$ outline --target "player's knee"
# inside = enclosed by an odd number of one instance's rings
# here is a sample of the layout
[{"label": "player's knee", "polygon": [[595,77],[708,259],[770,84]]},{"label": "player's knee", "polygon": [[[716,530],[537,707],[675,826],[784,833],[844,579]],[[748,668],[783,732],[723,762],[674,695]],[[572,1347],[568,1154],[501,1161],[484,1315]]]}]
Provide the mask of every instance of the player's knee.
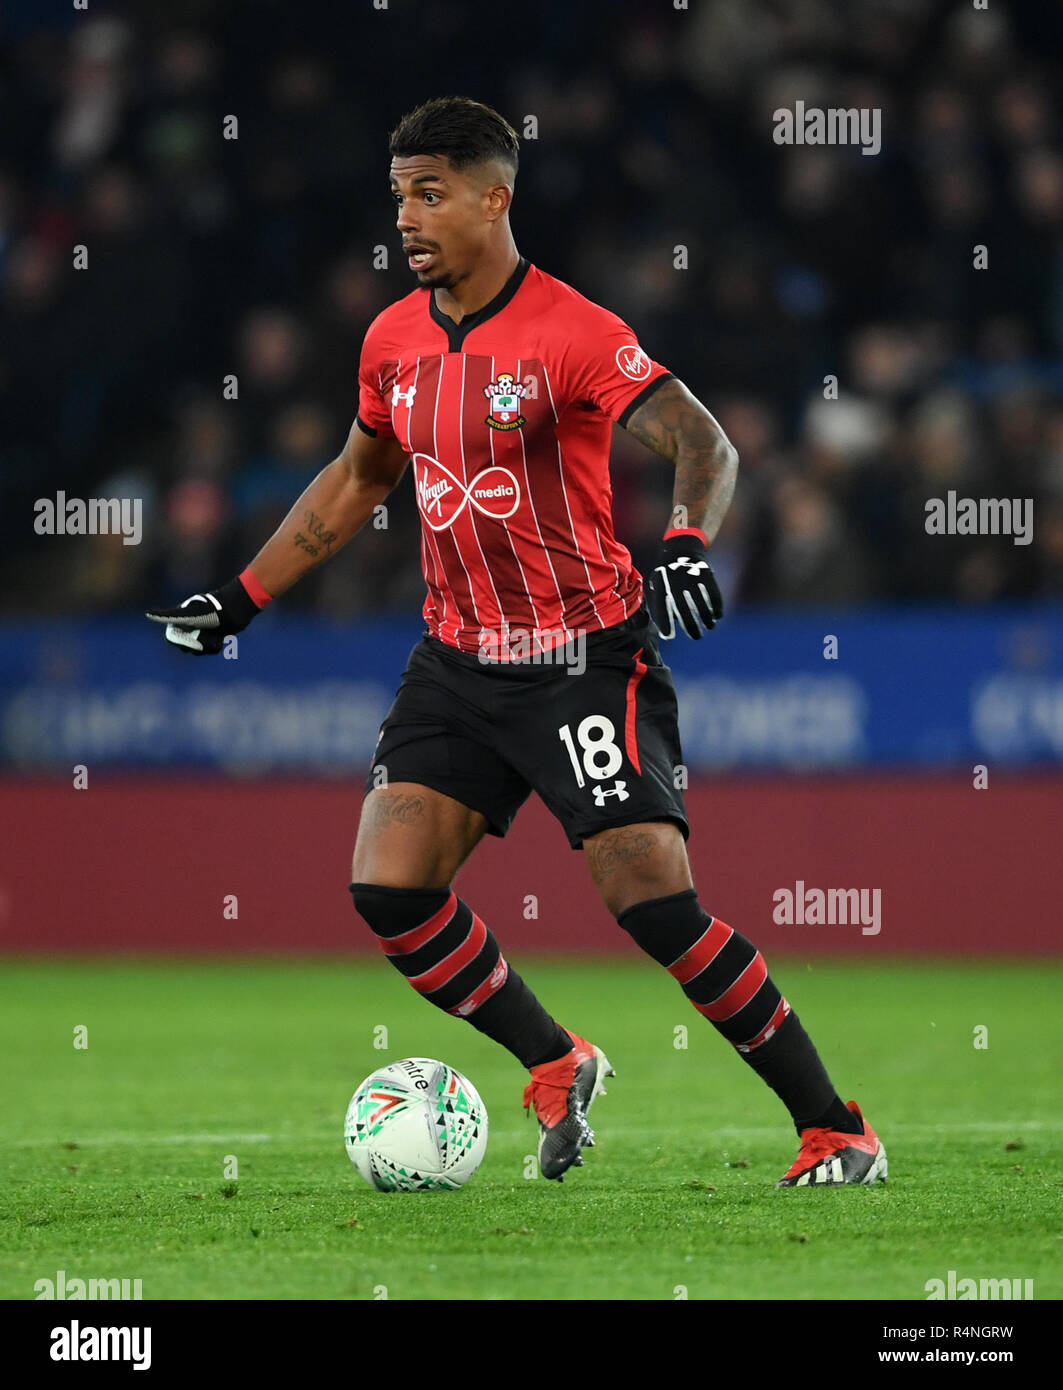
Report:
[{"label": "player's knee", "polygon": [[693,885],[681,832],[673,823],[651,822],[610,829],[585,841],[586,856],[595,883],[607,908],[614,917],[637,904],[687,890]]},{"label": "player's knee", "polygon": [[428,923],[446,908],[452,895],[450,888],[403,888],[363,882],[352,882],[349,887],[355,909],[379,939],[396,937]]}]

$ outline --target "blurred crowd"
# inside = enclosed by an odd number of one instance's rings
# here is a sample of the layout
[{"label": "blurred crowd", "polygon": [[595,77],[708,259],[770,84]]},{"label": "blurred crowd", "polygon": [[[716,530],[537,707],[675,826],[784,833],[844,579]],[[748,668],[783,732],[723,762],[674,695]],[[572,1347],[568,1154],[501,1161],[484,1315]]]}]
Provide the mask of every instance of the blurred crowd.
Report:
[{"label": "blurred crowd", "polygon": [[[534,115],[538,139],[524,138],[511,223],[523,255],[628,319],[649,353],[677,373],[719,418],[741,453],[741,484],[713,556],[731,603],[827,604],[915,598],[971,602],[1063,592],[1063,19],[1053,6],[975,8],[961,0],[705,0],[685,11],[655,0],[501,9],[471,0],[418,0],[386,7],[287,0],[94,1],[87,11],[8,0],[5,74],[0,88],[0,487],[6,613],[139,609],[227,579],[248,561],[311,477],[340,450],[354,413],[361,336],[377,311],[415,286],[401,255],[387,185],[387,133],[404,111],[430,96],[459,92],[494,104],[521,133]],[[416,515],[408,476],[394,495],[387,531],[367,531],[287,598],[335,616],[415,609],[423,596]],[[618,429],[612,454],[617,530],[645,573],[670,510],[671,470]],[[76,543],[34,535],[32,502],[63,490],[70,496],[144,498],[145,541],[135,548],[109,536]],[[948,494],[1034,499],[1034,541],[926,535],[925,503]],[[774,144],[772,113],[801,99],[809,107],[880,107],[883,149]],[[88,269],[72,268],[77,244],[88,248]],[[222,139],[227,116],[237,116],[238,139]]]}]

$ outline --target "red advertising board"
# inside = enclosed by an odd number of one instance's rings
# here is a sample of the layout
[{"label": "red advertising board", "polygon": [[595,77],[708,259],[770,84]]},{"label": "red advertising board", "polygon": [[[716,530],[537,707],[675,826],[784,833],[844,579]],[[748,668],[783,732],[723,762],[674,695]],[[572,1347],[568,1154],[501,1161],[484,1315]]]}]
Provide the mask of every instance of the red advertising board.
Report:
[{"label": "red advertising board", "polygon": [[[970,777],[912,775],[833,778],[746,778],[701,782],[688,791],[691,859],[702,905],[753,939],[766,952],[1046,954],[1063,950],[1060,908],[1063,783],[1057,776],[999,776],[977,791]],[[0,874],[0,951],[316,952],[377,949],[346,893],[361,794],[358,788],[321,781],[234,782],[214,779],[97,778],[85,789],[43,781],[0,781],[0,817],[4,827]],[[557,822],[532,798],[504,841],[487,836],[459,877],[456,886],[510,951],[569,952],[636,950],[597,898],[580,852],[571,851]]]}]

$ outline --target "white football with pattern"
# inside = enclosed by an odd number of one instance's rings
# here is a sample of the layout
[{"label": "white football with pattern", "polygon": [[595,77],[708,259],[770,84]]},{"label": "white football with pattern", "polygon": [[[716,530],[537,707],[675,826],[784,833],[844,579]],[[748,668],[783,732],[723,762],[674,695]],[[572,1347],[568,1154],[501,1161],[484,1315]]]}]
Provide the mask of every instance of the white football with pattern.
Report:
[{"label": "white football with pattern", "polygon": [[486,1108],[472,1083],[458,1071],[437,1059],[407,1058],[377,1069],[358,1086],[347,1109],[344,1133],[347,1152],[356,1169],[370,1186],[382,1191],[422,1191],[460,1188],[471,1178],[481,1164],[487,1147],[488,1123]]}]

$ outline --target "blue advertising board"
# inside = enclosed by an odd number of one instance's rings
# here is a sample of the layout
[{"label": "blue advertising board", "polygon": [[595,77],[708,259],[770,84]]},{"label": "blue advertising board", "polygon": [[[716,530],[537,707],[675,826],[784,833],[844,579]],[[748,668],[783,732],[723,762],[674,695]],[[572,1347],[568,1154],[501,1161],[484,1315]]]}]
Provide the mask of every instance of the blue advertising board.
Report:
[{"label": "blue advertising board", "polygon": [[[683,636],[661,646],[678,686],[684,755],[691,773],[753,769],[805,771],[883,767],[1029,766],[1063,764],[1063,605],[1013,605],[983,609],[889,608],[793,613],[737,611],[696,644]],[[341,624],[270,610],[239,638],[236,659],[190,657],[165,645],[160,629],[134,618],[0,624],[0,764],[8,771],[57,772],[79,763],[116,768],[216,770],[245,775],[300,772],[350,777],[364,771],[408,655],[423,630],[418,620]]]}]

